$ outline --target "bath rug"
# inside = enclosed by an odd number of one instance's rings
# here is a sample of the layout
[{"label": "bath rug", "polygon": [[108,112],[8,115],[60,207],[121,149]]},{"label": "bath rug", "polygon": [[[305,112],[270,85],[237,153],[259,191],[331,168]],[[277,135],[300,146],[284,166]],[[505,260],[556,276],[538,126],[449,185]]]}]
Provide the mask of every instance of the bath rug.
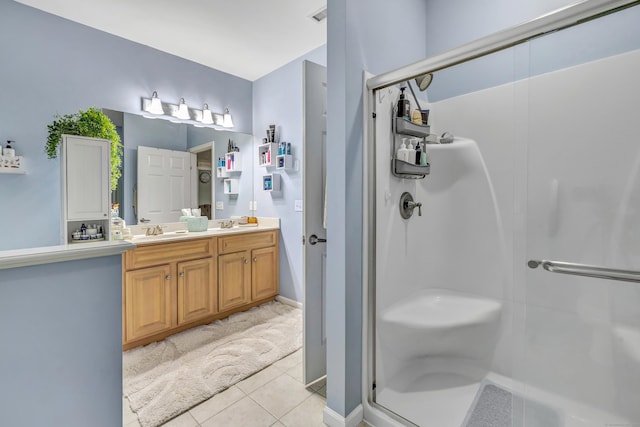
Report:
[{"label": "bath rug", "polygon": [[123,394],[128,400],[142,427],[155,427],[187,411],[191,408],[297,350],[302,347],[302,310],[297,308],[274,301],[218,321],[173,335],[162,341],[123,352]]},{"label": "bath rug", "polygon": [[520,396],[511,392],[485,379],[481,384],[472,404],[461,427],[562,427],[562,423],[560,415],[557,411],[543,404]]}]

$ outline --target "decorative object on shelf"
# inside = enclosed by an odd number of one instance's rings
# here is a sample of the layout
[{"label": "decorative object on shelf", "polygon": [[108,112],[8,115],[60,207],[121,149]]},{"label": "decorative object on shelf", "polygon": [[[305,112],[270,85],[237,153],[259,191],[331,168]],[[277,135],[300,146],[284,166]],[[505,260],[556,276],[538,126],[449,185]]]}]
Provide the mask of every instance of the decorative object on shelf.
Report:
[{"label": "decorative object on shelf", "polygon": [[275,131],[276,125],[272,124],[273,125],[269,125],[269,127],[266,132],[267,132],[267,140],[266,142],[272,143],[276,141],[275,136]]},{"label": "decorative object on shelf", "polygon": [[210,110],[207,103],[203,103],[203,109],[190,108],[187,104],[184,98],[180,98],[179,104],[174,104],[162,102],[158,96],[157,91],[153,91],[151,98],[142,98],[142,111],[158,116],[166,116],[167,119],[173,120],[177,119],[181,120],[198,122],[204,125],[220,126],[226,128],[233,128],[234,124],[228,107],[225,108],[223,113],[215,113]]},{"label": "decorative object on shelf", "polygon": [[122,173],[121,169],[123,152],[123,146],[114,124],[102,111],[95,107],[91,107],[86,110],[80,110],[76,113],[63,115],[56,114],[53,122],[47,126],[49,131],[47,141],[45,145],[45,151],[50,159],[56,159],[59,153],[59,148],[63,134],[106,139],[110,141],[110,186],[111,190],[116,190],[119,179]]}]

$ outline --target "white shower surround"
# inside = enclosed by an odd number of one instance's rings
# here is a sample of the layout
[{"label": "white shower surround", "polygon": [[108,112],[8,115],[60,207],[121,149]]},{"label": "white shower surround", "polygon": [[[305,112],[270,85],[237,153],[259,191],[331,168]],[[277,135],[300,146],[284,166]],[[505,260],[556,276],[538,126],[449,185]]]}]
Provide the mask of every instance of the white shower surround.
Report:
[{"label": "white shower surround", "polygon": [[[598,422],[640,421],[639,392],[634,386],[640,379],[640,354],[629,338],[640,333],[640,288],[634,284],[567,276],[526,269],[526,259],[542,258],[637,269],[640,251],[637,225],[640,219],[640,148],[637,133],[640,63],[640,51],[634,51],[431,104],[432,127],[437,134],[445,130],[476,140],[492,181],[504,232],[505,255],[500,286],[493,282],[473,283],[475,292],[503,300],[502,331],[491,364],[491,371],[509,382],[517,392],[554,397],[565,408],[568,425],[591,425]],[[440,287],[445,270],[460,273],[454,254],[456,247],[447,247],[445,241],[428,241],[446,255],[435,275],[426,268],[418,242],[430,237],[409,233],[390,233],[399,217],[394,185],[409,188],[423,204],[423,212],[436,209],[419,194],[429,180],[404,182],[390,177],[387,158],[378,160],[378,175],[389,175],[390,191],[378,183],[377,198],[379,207],[390,193],[389,212],[378,212],[378,246],[377,263],[399,268],[400,274],[376,277],[378,308],[402,298],[402,293],[416,291],[418,284]],[[469,291],[470,282],[462,286],[455,280],[453,289]],[[383,89],[380,96],[395,97],[388,89]],[[385,367],[384,373],[398,371],[398,366]],[[377,378],[377,390],[385,386],[384,379]],[[407,254],[415,254],[413,262],[403,259]],[[578,415],[587,417],[586,423],[577,422]],[[378,152],[389,156],[389,149]]]}]

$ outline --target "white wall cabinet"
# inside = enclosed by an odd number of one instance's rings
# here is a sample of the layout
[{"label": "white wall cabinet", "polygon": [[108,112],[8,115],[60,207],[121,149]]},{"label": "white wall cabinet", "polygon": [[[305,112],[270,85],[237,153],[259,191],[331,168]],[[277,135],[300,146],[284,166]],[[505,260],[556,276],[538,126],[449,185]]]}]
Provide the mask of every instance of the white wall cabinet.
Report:
[{"label": "white wall cabinet", "polygon": [[61,190],[62,206],[61,243],[72,243],[71,233],[84,224],[88,226],[93,223],[102,228],[104,237],[109,239],[110,191],[110,142],[103,139],[63,135],[61,151]]}]

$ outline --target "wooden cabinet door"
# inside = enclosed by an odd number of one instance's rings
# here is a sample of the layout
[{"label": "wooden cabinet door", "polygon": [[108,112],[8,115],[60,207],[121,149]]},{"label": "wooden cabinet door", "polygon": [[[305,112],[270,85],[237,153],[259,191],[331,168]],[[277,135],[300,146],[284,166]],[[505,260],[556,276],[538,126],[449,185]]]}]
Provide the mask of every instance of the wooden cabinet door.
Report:
[{"label": "wooden cabinet door", "polygon": [[249,262],[250,251],[243,251],[218,256],[218,278],[219,300],[219,310],[222,311],[244,305],[251,301],[251,266]]},{"label": "wooden cabinet door", "polygon": [[253,249],[252,254],[252,300],[257,300],[277,295],[279,290],[278,259],[277,247],[267,247],[269,248]]},{"label": "wooden cabinet door", "polygon": [[127,342],[155,334],[170,329],[174,324],[172,312],[173,301],[172,294],[172,287],[171,266],[167,264],[134,271],[125,272],[125,341]]},{"label": "wooden cabinet door", "polygon": [[210,258],[178,263],[177,267],[178,277],[178,292],[177,296],[178,304],[178,325],[197,320],[208,316],[217,313],[217,284],[215,268],[215,262]]}]

